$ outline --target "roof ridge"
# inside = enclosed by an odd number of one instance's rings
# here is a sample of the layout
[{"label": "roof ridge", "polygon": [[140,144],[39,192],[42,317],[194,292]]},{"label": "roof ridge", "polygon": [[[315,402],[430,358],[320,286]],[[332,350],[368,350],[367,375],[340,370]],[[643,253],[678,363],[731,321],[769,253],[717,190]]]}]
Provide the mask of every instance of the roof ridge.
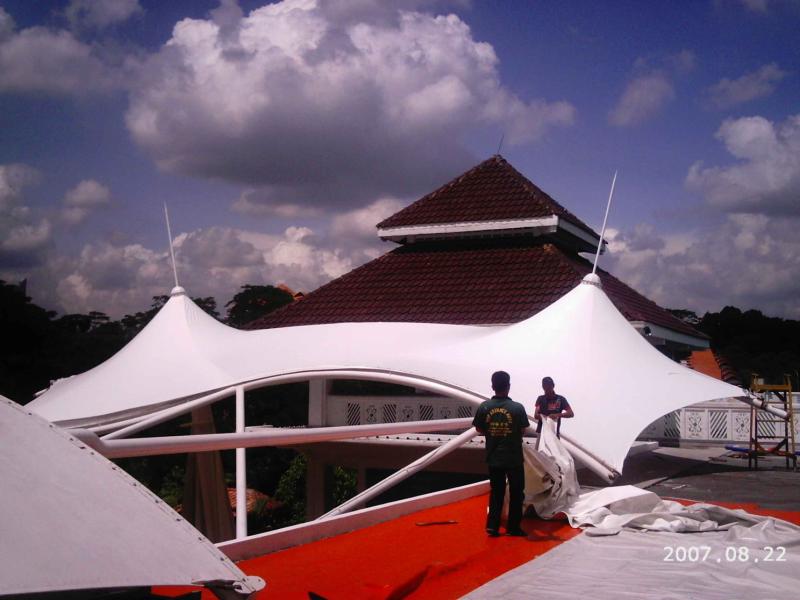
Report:
[{"label": "roof ridge", "polygon": [[440,195],[444,192],[458,184],[468,177],[473,175],[477,171],[492,162],[500,161],[503,163],[508,164],[506,160],[499,154],[495,154],[476,165],[455,178],[448,181],[431,192],[412,202],[397,212],[387,217],[375,226],[380,229],[384,223],[400,215],[405,212],[413,206],[418,206],[422,203],[426,203]]},{"label": "roof ridge", "polygon": [[[464,221],[474,223],[488,223],[513,217],[517,218],[553,216],[578,228],[595,238],[600,238],[594,230],[518,170],[500,154],[495,154],[441,186],[379,222],[376,228],[383,229],[421,225],[439,225]],[[465,219],[456,218],[460,213]]]},{"label": "roof ridge", "polygon": [[[564,253],[558,250],[555,244],[551,242],[546,242],[543,246],[544,251],[548,253],[556,256],[558,260],[569,267],[577,275],[582,278],[584,275],[580,270],[575,261],[570,258]],[[578,255],[575,257],[580,260],[586,260]]]}]

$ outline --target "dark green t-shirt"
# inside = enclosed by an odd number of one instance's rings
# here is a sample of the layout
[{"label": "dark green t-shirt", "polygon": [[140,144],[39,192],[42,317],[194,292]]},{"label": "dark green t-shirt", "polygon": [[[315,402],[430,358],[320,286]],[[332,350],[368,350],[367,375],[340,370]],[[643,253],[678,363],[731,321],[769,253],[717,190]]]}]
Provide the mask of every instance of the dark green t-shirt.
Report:
[{"label": "dark green t-shirt", "polygon": [[522,434],[524,429],[530,426],[527,414],[522,404],[516,402],[507,397],[495,397],[483,402],[479,407],[473,420],[473,425],[484,433],[486,440],[486,462],[491,467],[514,467],[523,465],[522,446]]}]

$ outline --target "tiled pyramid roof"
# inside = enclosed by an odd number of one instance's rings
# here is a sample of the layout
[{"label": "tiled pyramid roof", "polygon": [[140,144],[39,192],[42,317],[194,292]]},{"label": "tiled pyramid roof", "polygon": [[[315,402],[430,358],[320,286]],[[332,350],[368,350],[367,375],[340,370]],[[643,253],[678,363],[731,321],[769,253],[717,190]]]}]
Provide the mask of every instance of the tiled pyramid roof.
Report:
[{"label": "tiled pyramid roof", "polygon": [[526,178],[499,155],[495,155],[378,224],[380,229],[433,224],[497,221],[548,217],[555,214],[597,238],[598,234]]},{"label": "tiled pyramid roof", "polygon": [[[591,269],[589,262],[539,238],[495,238],[495,239],[422,242],[399,247],[319,288],[301,300],[286,306],[251,323],[247,328],[254,329],[324,323],[347,322],[403,321],[460,324],[496,324],[518,322],[537,313],[576,286]],[[631,321],[644,321],[696,337],[705,337],[602,269],[600,275],[604,289],[619,310]]]}]

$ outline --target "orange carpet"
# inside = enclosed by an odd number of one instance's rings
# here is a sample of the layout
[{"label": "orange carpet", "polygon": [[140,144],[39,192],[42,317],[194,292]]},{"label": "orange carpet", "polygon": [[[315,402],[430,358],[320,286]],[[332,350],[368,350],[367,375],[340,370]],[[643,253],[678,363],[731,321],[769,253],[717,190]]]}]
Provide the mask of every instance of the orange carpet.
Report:
[{"label": "orange carpet", "polygon": [[[425,510],[378,525],[237,563],[247,575],[258,575],[267,581],[267,587],[256,595],[258,599],[296,599],[323,598],[331,600],[347,599],[388,600],[434,598],[438,599],[457,598],[508,571],[532,559],[580,533],[563,521],[523,520],[523,527],[529,534],[528,538],[488,538],[484,532],[487,499],[484,495],[448,505]],[[783,519],[800,525],[800,512],[763,509],[760,505],[714,502],[719,505]],[[155,594],[176,595],[198,588],[160,588],[152,589]],[[436,524],[421,526],[416,524],[453,520],[456,524]],[[203,600],[213,600],[211,592],[203,591]],[[671,498],[686,505],[697,501]]]},{"label": "orange carpet", "polygon": [[[237,565],[248,575],[257,575],[267,580],[267,587],[256,596],[260,599],[309,599],[309,592],[330,600],[346,599],[395,600],[402,598],[457,598],[581,533],[563,521],[523,520],[523,527],[529,534],[528,539],[507,537],[489,538],[484,531],[488,497],[484,495],[448,505],[425,510],[364,529],[241,562]],[[169,595],[178,593],[178,588],[154,588],[154,593]],[[416,524],[453,520],[456,524]],[[207,592],[203,592],[203,600],[214,598]]]}]

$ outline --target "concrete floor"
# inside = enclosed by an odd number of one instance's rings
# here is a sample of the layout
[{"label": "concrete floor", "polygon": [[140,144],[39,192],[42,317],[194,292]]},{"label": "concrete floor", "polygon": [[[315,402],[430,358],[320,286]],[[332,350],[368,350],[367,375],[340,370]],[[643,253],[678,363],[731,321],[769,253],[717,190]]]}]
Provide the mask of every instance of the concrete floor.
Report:
[{"label": "concrete floor", "polygon": [[[746,458],[736,458],[734,454],[721,447],[683,448],[669,448],[663,447],[649,453],[628,457],[624,467],[624,475],[616,485],[631,484],[654,492],[663,497],[672,497],[711,502],[755,503],[769,509],[800,511],[800,471],[796,472],[786,469],[784,457],[760,458],[758,470],[748,470]],[[581,470],[578,475],[582,486],[597,486],[602,485],[593,474]]]}]

